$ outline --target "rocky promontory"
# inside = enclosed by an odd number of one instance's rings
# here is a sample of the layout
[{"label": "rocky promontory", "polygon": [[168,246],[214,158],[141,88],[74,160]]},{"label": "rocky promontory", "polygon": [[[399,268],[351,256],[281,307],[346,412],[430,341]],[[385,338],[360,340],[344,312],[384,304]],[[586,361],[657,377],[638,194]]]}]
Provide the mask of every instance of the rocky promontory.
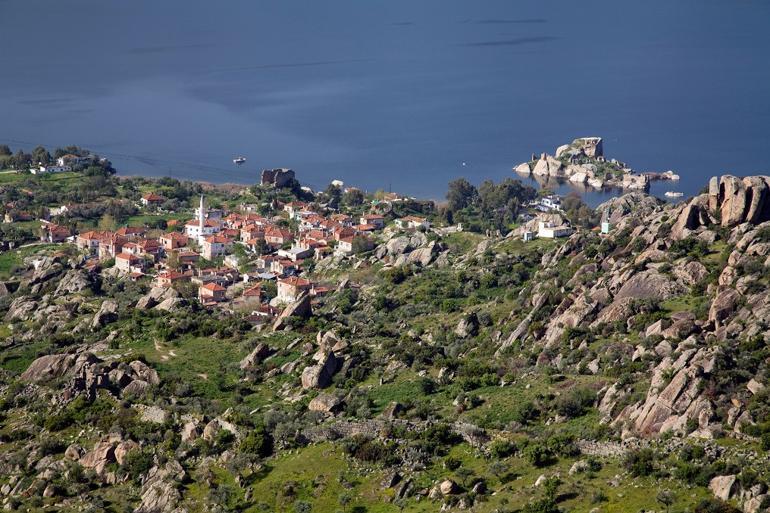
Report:
[{"label": "rocky promontory", "polygon": [[[543,152],[539,157],[533,154],[531,160],[515,166],[513,170],[518,174],[527,176],[531,175],[537,178],[562,180],[596,189],[608,187],[631,190],[648,191],[650,178],[647,174],[638,174],[621,162],[615,159],[607,160],[604,155],[603,139],[599,137],[586,137],[576,139],[572,142],[558,147],[553,156]],[[660,179],[674,175],[660,174]]]}]

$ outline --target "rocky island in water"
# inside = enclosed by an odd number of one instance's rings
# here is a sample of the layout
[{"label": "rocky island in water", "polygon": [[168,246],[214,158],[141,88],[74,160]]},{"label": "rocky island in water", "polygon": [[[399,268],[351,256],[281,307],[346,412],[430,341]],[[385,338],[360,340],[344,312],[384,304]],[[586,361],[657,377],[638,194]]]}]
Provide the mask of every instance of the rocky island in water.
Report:
[{"label": "rocky island in water", "polygon": [[383,512],[472,511],[482,513],[631,512],[760,513],[770,506],[770,176],[712,178],[705,193],[680,204],[667,204],[643,192],[648,178],[604,157],[601,138],[583,138],[515,168],[520,172],[630,190],[593,210],[575,197],[548,197],[514,179],[473,185],[463,178],[449,183],[446,202],[424,201],[385,191],[368,192],[334,179],[322,192],[300,185],[301,171],[265,169],[250,186],[221,186],[180,180],[118,177],[109,160],[77,147],[26,152],[0,146],[0,190],[4,220],[0,227],[0,500],[5,511],[181,513],[188,512]]},{"label": "rocky island in water", "polygon": [[606,159],[604,155],[603,141],[601,137],[585,137],[576,139],[572,142],[558,147],[553,156],[543,153],[538,157],[534,154],[529,162],[521,163],[512,169],[521,176],[533,176],[537,180],[546,184],[550,181],[568,181],[573,184],[595,189],[612,188],[631,190],[648,191],[651,180],[679,180],[679,176],[672,171],[636,173],[623,162],[613,159]]}]

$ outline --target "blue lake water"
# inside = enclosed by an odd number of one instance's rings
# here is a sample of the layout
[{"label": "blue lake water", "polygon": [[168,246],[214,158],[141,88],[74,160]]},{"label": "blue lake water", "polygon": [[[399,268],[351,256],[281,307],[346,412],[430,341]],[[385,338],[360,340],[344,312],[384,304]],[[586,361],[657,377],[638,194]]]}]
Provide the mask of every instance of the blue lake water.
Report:
[{"label": "blue lake water", "polygon": [[[682,177],[680,184],[656,184],[653,193],[670,189],[696,194],[713,174],[769,173],[770,113],[770,3],[762,0],[651,0],[644,2],[541,0],[395,0],[263,1],[253,0],[203,1],[0,0],[0,141],[19,146],[79,144],[109,156],[123,174],[165,175],[218,182],[253,183],[263,167],[292,167],[302,182],[320,188],[334,178],[369,189],[390,189],[430,198],[442,198],[448,181],[462,175],[475,182],[510,176],[513,165],[579,136],[602,135],[606,153],[641,171],[676,170]],[[611,193],[583,193],[593,205]],[[239,168],[230,161],[240,154],[249,160]]]}]

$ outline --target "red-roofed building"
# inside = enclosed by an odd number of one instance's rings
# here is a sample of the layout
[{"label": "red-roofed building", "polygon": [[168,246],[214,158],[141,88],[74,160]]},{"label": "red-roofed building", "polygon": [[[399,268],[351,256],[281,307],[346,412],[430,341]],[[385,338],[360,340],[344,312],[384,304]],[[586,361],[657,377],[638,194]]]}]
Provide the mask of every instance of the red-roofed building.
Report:
[{"label": "red-roofed building", "polygon": [[385,221],[384,216],[376,214],[363,215],[359,220],[359,224],[364,225],[373,225],[377,229],[382,229],[385,225]]},{"label": "red-roofed building", "polygon": [[203,257],[209,260],[222,256],[228,253],[232,248],[233,243],[232,239],[219,235],[212,235],[207,237],[203,241],[201,251]]},{"label": "red-roofed building", "polygon": [[200,260],[200,255],[193,251],[178,251],[177,255],[180,265],[187,267],[191,267]]},{"label": "red-roofed building", "polygon": [[348,238],[354,236],[356,232],[355,232],[354,228],[350,227],[336,227],[333,233],[334,239],[338,241],[344,238]]},{"label": "red-roofed building", "polygon": [[161,245],[158,240],[154,239],[142,239],[136,243],[137,245],[137,254],[141,256],[149,256],[153,258],[156,261],[161,252]]},{"label": "red-roofed building", "polygon": [[168,251],[183,247],[187,245],[188,241],[188,237],[185,235],[178,232],[171,232],[161,236],[159,239],[160,243],[165,250]]},{"label": "red-roofed building", "polygon": [[123,227],[116,230],[115,234],[124,237],[128,240],[133,241],[146,232],[146,229],[142,227]]},{"label": "red-roofed building", "polygon": [[125,253],[120,253],[115,256],[115,267],[119,270],[128,274],[133,273],[141,273],[143,270],[143,259],[134,255]]},{"label": "red-roofed building", "polygon": [[290,303],[296,301],[303,293],[307,292],[312,288],[312,284],[309,280],[294,276],[284,279],[278,280],[277,287],[277,298],[279,302]]},{"label": "red-roofed building", "polygon": [[147,206],[158,206],[164,202],[165,198],[159,195],[152,193],[148,193],[141,197],[141,201],[142,205]]},{"label": "red-roofed building", "polygon": [[51,223],[47,223],[42,226],[42,230],[41,241],[52,243],[57,243],[64,242],[70,235],[70,229],[66,227]]},{"label": "red-roofed building", "polygon": [[204,304],[220,302],[226,300],[226,288],[213,282],[209,282],[199,287],[199,301]]},{"label": "red-roofed building", "polygon": [[293,236],[289,230],[279,228],[275,227],[269,227],[265,232],[265,241],[269,244],[273,246],[282,246],[282,245],[293,241]]},{"label": "red-roofed building", "polygon": [[171,287],[176,283],[190,281],[190,275],[185,273],[181,273],[176,271],[170,270],[159,272],[156,278],[156,286],[165,287]]},{"label": "red-roofed building", "polygon": [[112,232],[106,231],[89,231],[78,235],[76,238],[76,245],[81,249],[87,250],[93,253],[97,251],[101,242],[109,239],[113,235]]},{"label": "red-roofed building", "polygon": [[115,234],[101,242],[98,249],[98,255],[100,259],[106,259],[113,258],[120,253],[123,252],[123,246],[127,243],[127,239],[123,236]]},{"label": "red-roofed building", "polygon": [[256,298],[261,300],[262,296],[262,288],[261,283],[259,283],[247,289],[243,293],[243,297],[250,298]]},{"label": "red-roofed building", "polygon": [[241,228],[240,233],[240,240],[244,241],[248,241],[254,239],[264,239],[265,233],[263,228],[259,226],[255,225],[249,225]]},{"label": "red-roofed building", "polygon": [[377,228],[375,225],[371,224],[360,224],[355,227],[355,230],[360,233],[371,232],[375,231]]}]

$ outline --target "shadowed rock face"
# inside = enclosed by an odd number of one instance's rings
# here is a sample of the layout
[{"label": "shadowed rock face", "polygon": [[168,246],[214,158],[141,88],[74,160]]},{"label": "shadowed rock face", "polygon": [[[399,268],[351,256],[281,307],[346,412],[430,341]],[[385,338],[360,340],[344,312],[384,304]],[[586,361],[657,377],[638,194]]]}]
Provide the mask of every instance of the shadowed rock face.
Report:
[{"label": "shadowed rock face", "polygon": [[725,227],[732,227],[744,223],[758,224],[770,220],[770,176],[752,176],[741,178],[729,175],[725,175],[720,178],[712,177],[709,182],[708,193],[697,196],[683,207],[672,230],[672,238],[677,239],[686,238],[690,233],[700,227],[718,223]]},{"label": "shadowed rock face", "polygon": [[715,203],[713,200],[709,201],[709,205],[715,204],[721,215],[721,226],[734,226],[746,222],[756,224],[770,219],[770,201],[768,201],[768,190],[770,182],[770,177],[762,176],[752,176],[741,179],[727,174],[719,179],[718,195]]}]

